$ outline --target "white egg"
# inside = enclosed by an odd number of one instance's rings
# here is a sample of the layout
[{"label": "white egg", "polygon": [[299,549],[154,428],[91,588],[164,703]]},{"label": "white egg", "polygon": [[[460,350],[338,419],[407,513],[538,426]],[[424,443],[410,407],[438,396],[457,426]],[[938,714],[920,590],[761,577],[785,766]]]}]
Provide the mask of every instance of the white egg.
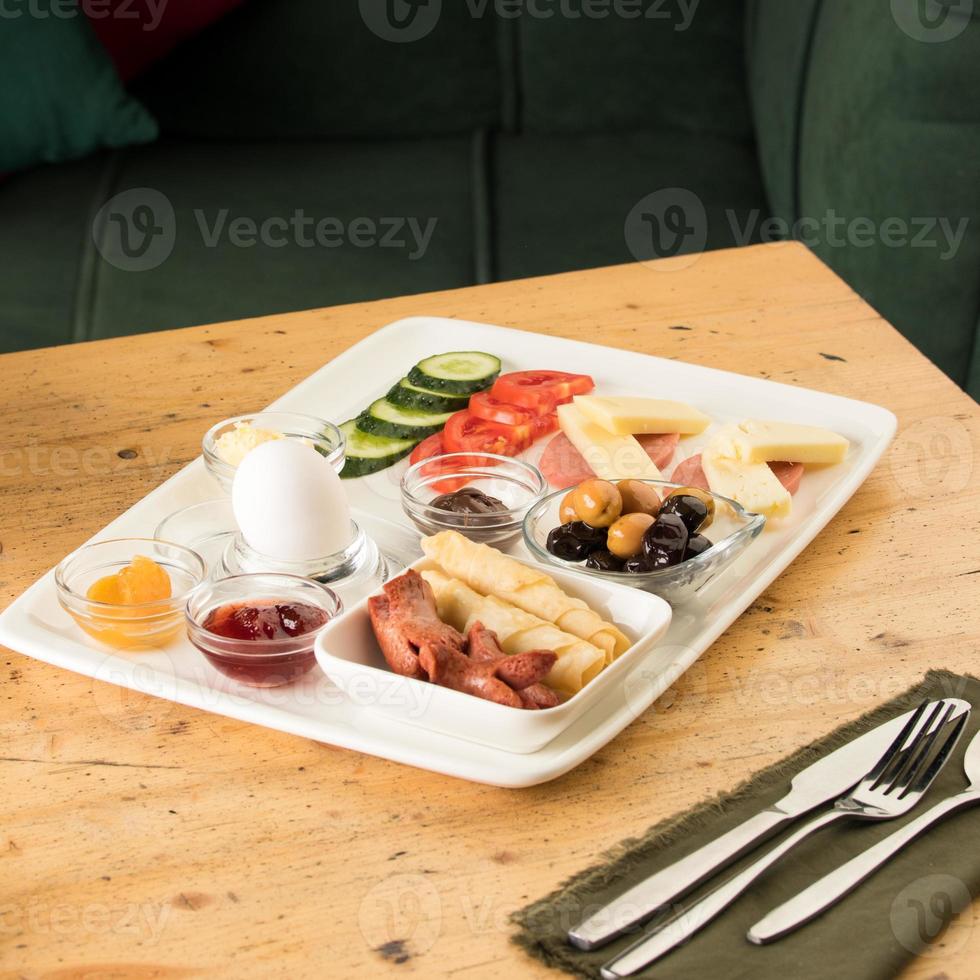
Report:
[{"label": "white egg", "polygon": [[280,561],[310,561],[341,551],[350,545],[353,536],[349,506],[341,480],[332,465],[312,447],[287,438],[261,444],[249,452],[236,469],[232,489],[232,503],[236,521],[248,545],[259,553]]}]

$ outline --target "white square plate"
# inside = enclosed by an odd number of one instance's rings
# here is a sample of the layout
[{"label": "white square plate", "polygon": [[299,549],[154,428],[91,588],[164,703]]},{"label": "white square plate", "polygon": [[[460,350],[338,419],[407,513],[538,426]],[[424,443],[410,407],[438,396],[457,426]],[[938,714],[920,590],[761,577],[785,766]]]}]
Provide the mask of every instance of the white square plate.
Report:
[{"label": "white square plate", "polygon": [[[315,654],[322,670],[354,702],[416,726],[507,751],[526,754],[542,748],[598,702],[618,683],[637,661],[649,653],[668,628],[671,618],[671,606],[659,597],[623,585],[572,572],[551,570],[547,571],[568,595],[582,599],[606,621],[617,624],[632,641],[632,646],[561,706],[541,711],[514,709],[412,678],[397,675],[388,668],[373,634],[366,598],[332,622],[318,636]],[[434,566],[425,557],[411,566],[419,570]]]},{"label": "white square plate", "polygon": [[[516,754],[411,726],[355,704],[318,670],[291,687],[264,691],[241,687],[216,672],[185,639],[155,653],[128,658],[92,646],[58,605],[51,571],[0,614],[0,643],[40,660],[103,680],[235,718],[458,777],[508,787],[528,786],[552,779],[575,767],[613,738],[664,692],[819,533],[865,480],[895,434],[896,418],[884,408],[819,392],[664,359],[549,336],[442,318],[416,317],[389,324],[342,354],[278,400],[274,408],[315,414],[339,422],[355,415],[425,356],[451,349],[489,350],[504,359],[504,369],[551,368],[591,374],[602,393],[645,394],[691,402],[721,424],[752,416],[824,425],[846,436],[853,444],[844,464],[807,474],[794,501],[794,516],[763,535],[691,602],[677,609],[663,641],[637,658],[600,699],[549,743],[534,753]],[[96,538],[152,534],[159,522],[178,508],[216,497],[217,489],[198,458],[100,532]],[[359,507],[393,528],[392,539],[405,539],[407,519],[401,513],[398,485],[405,463],[348,485]],[[682,441],[676,461],[698,452],[703,438]]]}]

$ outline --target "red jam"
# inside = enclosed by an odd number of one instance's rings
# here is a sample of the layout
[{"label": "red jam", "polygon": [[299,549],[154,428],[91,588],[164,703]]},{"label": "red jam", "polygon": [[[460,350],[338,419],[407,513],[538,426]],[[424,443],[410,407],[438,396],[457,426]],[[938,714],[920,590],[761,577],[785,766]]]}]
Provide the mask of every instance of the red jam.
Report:
[{"label": "red jam", "polygon": [[269,650],[268,644],[299,638],[317,631],[331,618],[323,609],[305,603],[247,602],[225,604],[211,611],[202,624],[204,631],[229,640],[241,641],[234,645],[223,644],[221,650],[200,647],[210,662],[224,674],[251,686],[272,687],[289,683],[310,670],[315,662],[312,639],[310,643],[283,644],[287,650]]}]

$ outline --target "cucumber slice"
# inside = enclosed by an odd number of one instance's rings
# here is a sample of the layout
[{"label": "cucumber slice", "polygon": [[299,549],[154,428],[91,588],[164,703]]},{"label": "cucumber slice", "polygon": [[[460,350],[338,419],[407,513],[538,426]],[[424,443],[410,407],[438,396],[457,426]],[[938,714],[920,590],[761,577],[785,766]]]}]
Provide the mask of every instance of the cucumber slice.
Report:
[{"label": "cucumber slice", "polygon": [[385,397],[372,403],[368,409],[357,418],[357,425],[364,432],[395,439],[413,439],[420,440],[439,430],[451,416],[453,412],[435,413],[401,407],[390,402]]},{"label": "cucumber slice", "polygon": [[436,413],[443,412],[453,413],[467,408],[469,395],[454,395],[437,392],[413,384],[406,378],[402,378],[386,395],[389,402],[405,408]]},{"label": "cucumber slice", "polygon": [[448,394],[469,394],[489,388],[501,371],[500,359],[485,352],[451,352],[426,358],[413,367],[407,379],[416,386]]},{"label": "cucumber slice", "polygon": [[346,438],[346,457],[344,467],[339,476],[344,479],[350,479],[365,476],[387,468],[408,455],[417,444],[418,440],[408,439],[393,439],[367,433],[358,428],[356,420],[352,419],[342,424],[340,428]]}]

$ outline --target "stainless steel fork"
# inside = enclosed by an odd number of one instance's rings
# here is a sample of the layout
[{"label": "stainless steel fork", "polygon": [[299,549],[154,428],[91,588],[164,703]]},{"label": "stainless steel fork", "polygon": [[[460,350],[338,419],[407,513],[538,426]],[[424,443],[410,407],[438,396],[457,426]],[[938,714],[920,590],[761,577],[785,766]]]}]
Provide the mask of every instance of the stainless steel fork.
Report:
[{"label": "stainless steel fork", "polygon": [[948,699],[922,704],[889,748],[854,790],[837,800],[832,809],[817,816],[754,863],[650,932],[602,967],[602,976],[608,980],[629,976],[663,956],[710,922],[739,896],[764,872],[800,842],[818,830],[840,819],[885,820],[900,816],[915,806],[947,760],[966,724],[969,714],[962,701]]}]

